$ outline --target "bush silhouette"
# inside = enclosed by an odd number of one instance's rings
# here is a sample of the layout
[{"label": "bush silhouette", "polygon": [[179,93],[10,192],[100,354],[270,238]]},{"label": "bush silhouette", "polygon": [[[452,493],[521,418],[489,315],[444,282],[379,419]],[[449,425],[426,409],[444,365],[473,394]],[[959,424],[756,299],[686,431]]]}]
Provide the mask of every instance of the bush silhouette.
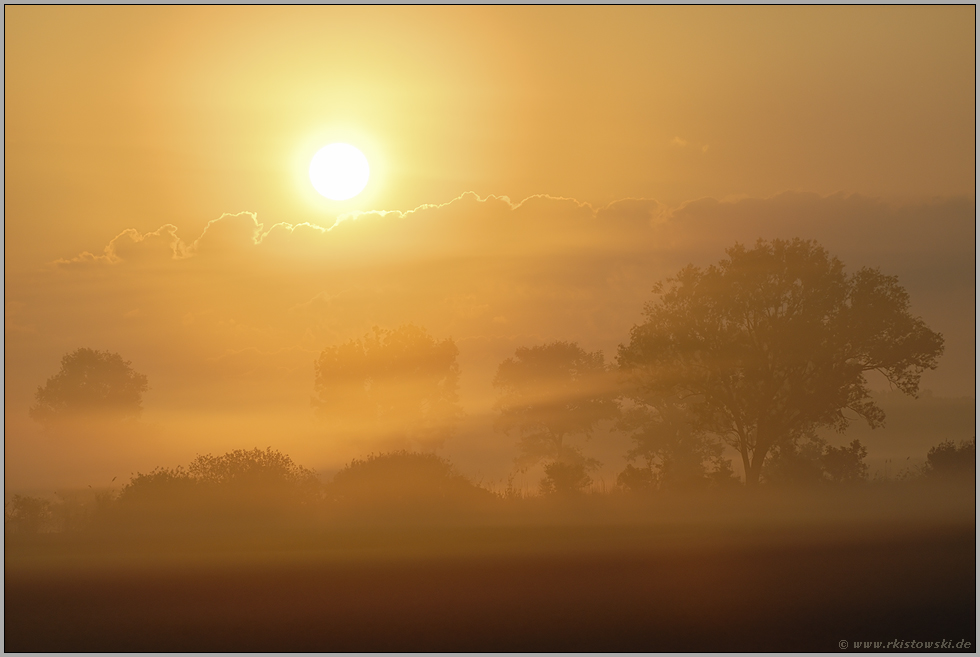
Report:
[{"label": "bush silhouette", "polygon": [[650,466],[641,468],[637,467],[631,463],[628,463],[625,468],[617,477],[617,484],[622,490],[632,493],[643,493],[650,492],[656,489],[655,474]]},{"label": "bush silhouette", "polygon": [[863,462],[867,455],[867,450],[857,438],[847,446],[835,447],[827,444],[827,440],[811,435],[800,440],[784,443],[771,452],[763,468],[762,476],[767,484],[776,485],[817,485],[822,483],[851,484],[867,481],[869,467]]},{"label": "bush silhouette", "polygon": [[348,507],[368,507],[376,509],[394,509],[436,507],[446,508],[464,506],[493,499],[492,493],[473,484],[464,476],[458,473],[450,462],[434,454],[402,450],[369,456],[365,459],[355,459],[338,473],[327,487],[327,497],[336,504]]},{"label": "bush silhouette", "polygon": [[975,438],[970,441],[964,441],[957,445],[951,440],[945,441],[931,448],[927,455],[927,461],[923,470],[923,475],[929,479],[938,480],[975,480],[976,461]]},{"label": "bush silhouette", "polygon": [[585,464],[581,462],[572,463],[556,461],[544,466],[545,476],[540,483],[540,492],[545,495],[558,495],[567,496],[581,492],[593,482],[587,473]]},{"label": "bush silhouette", "polygon": [[15,494],[5,505],[5,527],[14,532],[26,534],[36,534],[49,528],[52,517],[49,501],[39,498]]},{"label": "bush silhouette", "polygon": [[314,505],[320,498],[321,487],[314,471],[296,465],[288,456],[270,448],[256,450],[236,450],[220,456],[205,455],[196,457],[186,470],[179,466],[173,469],[158,468],[148,473],[137,473],[121,491],[116,509],[117,517],[127,522],[174,522],[178,523],[228,520],[241,521],[267,521],[281,519]]},{"label": "bush silhouette", "polygon": [[867,480],[869,467],[863,462],[867,455],[867,450],[859,440],[855,439],[849,445],[837,448],[828,445],[825,449],[822,458],[822,464],[827,477],[835,483],[857,483]]}]

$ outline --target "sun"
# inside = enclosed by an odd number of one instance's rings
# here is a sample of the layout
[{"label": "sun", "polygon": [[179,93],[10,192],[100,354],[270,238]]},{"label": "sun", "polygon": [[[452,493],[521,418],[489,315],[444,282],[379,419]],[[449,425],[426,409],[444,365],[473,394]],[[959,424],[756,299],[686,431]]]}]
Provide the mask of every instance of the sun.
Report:
[{"label": "sun", "polygon": [[312,158],[309,168],[310,181],[317,192],[328,199],[340,201],[349,199],[360,193],[368,182],[370,171],[367,159],[361,151],[352,145],[344,143],[334,143],[321,148]]}]

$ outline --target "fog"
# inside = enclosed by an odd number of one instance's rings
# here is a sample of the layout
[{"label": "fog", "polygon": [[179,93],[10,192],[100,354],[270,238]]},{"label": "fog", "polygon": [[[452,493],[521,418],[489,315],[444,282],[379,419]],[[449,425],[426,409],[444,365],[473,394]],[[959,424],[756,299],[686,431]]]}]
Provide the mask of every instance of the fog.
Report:
[{"label": "fog", "polygon": [[[5,7],[4,388],[5,651],[473,651],[690,651],[975,650],[976,312],[975,7],[25,7]],[[327,144],[346,144],[368,162],[364,189],[321,197],[309,163]]]},{"label": "fog", "polygon": [[[720,260],[735,242],[751,245],[759,238],[814,238],[851,271],[876,266],[909,291],[912,311],[946,339],[939,367],[925,372],[921,387],[937,397],[972,397],[973,361],[972,203],[965,200],[893,205],[856,196],[785,195],[720,203],[703,201],[671,210],[654,201],[622,201],[597,210],[571,200],[536,197],[519,203],[472,195],[407,213],[351,215],[332,228],[263,223],[250,213],[217,217],[199,237],[184,239],[173,225],[145,235],[127,229],[108,241],[104,253],[73,255],[7,278],[6,445],[9,487],[23,490],[92,485],[158,465],[171,467],[202,452],[273,446],[326,473],[373,451],[411,447],[435,449],[472,477],[502,482],[512,471],[515,442],[492,429],[497,392],[491,384],[498,365],[518,349],[559,341],[573,342],[611,362],[653,295],[652,286],[690,264],[704,266]],[[343,430],[313,409],[315,363],[324,352],[379,330],[390,330],[413,324],[437,342],[451,340],[457,351],[456,426],[439,440],[426,442],[363,427]],[[101,435],[98,444],[45,430],[26,414],[37,388],[57,372],[59,358],[81,346],[120,354],[150,381],[141,416],[130,437]],[[623,467],[626,440],[600,425],[603,438],[589,441],[608,486]],[[924,440],[894,457],[922,459],[931,442]],[[883,393],[890,386],[871,372],[868,385]],[[969,427],[941,438],[969,439]],[[886,423],[881,435],[901,428]]]}]

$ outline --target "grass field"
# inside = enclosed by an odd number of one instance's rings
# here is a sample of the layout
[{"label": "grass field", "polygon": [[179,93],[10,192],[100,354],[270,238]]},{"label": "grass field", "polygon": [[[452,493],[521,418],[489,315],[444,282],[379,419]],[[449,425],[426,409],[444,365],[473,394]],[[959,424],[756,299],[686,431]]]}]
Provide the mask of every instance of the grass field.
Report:
[{"label": "grass field", "polygon": [[578,512],[544,507],[503,517],[433,522],[341,523],[276,531],[102,534],[7,536],[5,566],[5,651],[840,651],[840,643],[907,641],[968,641],[975,650],[976,548],[972,501],[962,497],[939,514],[907,494],[882,511],[883,498],[843,508],[838,503],[801,518],[783,503],[740,514],[723,508],[701,513],[678,502],[671,511],[663,506],[643,523],[593,507]]}]

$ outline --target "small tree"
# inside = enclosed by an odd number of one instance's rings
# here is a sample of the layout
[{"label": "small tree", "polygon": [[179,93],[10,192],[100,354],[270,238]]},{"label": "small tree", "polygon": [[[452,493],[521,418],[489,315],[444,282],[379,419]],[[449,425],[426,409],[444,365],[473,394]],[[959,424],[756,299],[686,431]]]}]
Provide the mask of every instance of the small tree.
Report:
[{"label": "small tree", "polygon": [[5,503],[5,525],[15,532],[29,534],[36,534],[48,528],[51,520],[50,502],[41,498],[14,494],[9,502]]},{"label": "small tree", "polygon": [[819,485],[825,481],[824,462],[823,458],[827,444],[825,440],[813,434],[808,434],[781,443],[770,451],[763,466],[761,475],[766,484],[780,486],[808,486]]},{"label": "small tree", "polygon": [[943,350],[943,338],[910,313],[909,295],[894,278],[867,267],[846,275],[843,264],[812,241],[759,241],[753,250],[737,245],[728,250],[728,258],[705,269],[689,266],[653,290],[660,298],[645,307],[645,323],[632,328],[630,343],[620,347],[619,362],[635,391],[652,398],[680,398],[686,401],[698,428],[718,436],[740,453],[748,486],[757,484],[768,455],[825,425],[844,432],[850,421],[846,409],[875,428],[884,422],[884,413],[872,400],[865,373],[878,372],[905,394],[916,395],[923,370],[934,369]]},{"label": "small tree", "polygon": [[[516,431],[519,437],[520,456],[517,461],[523,465],[533,465],[543,460],[584,468],[582,472],[599,464],[593,459],[586,459],[578,448],[567,444],[565,440],[567,436],[582,435],[589,439],[600,421],[615,419],[618,414],[617,391],[614,378],[606,366],[601,352],[588,353],[576,344],[561,341],[541,346],[517,348],[514,357],[502,361],[492,384],[501,392],[495,407],[499,413],[494,428],[508,435]],[[586,481],[581,477],[567,477],[565,470],[556,467],[555,472],[561,481]]]},{"label": "small tree", "polygon": [[867,455],[867,450],[859,440],[855,439],[849,445],[836,448],[829,445],[825,448],[822,458],[823,469],[829,479],[836,483],[857,483],[867,480],[869,468],[864,461]]},{"label": "small tree", "polygon": [[[645,470],[649,472],[650,486],[658,488],[698,488],[714,483],[720,484],[735,480],[730,460],[723,457],[723,445],[716,439],[694,425],[691,416],[682,400],[646,397],[634,390],[629,396],[634,405],[624,412],[618,424],[619,428],[630,433],[635,446],[625,455],[629,464],[640,458],[647,463]],[[643,482],[637,478],[640,469],[634,468],[623,475],[638,486]]]},{"label": "small tree", "polygon": [[584,462],[573,462],[573,463],[554,461],[544,467],[545,476],[540,483],[539,489],[541,493],[547,495],[551,494],[568,495],[578,493],[593,483],[588,473]]},{"label": "small tree", "polygon": [[62,357],[60,372],[49,378],[44,386],[39,387],[35,394],[35,403],[29,410],[30,418],[42,423],[75,418],[82,416],[97,416],[110,419],[138,418],[142,411],[142,394],[148,390],[147,376],[134,371],[129,361],[124,361],[119,354],[85,348],[80,348]]},{"label": "small tree", "polygon": [[369,432],[384,435],[393,435],[425,444],[438,444],[449,437],[460,414],[457,392],[460,371],[457,362],[458,350],[451,338],[438,342],[422,329],[409,324],[393,330],[375,329],[362,338],[326,348],[314,364],[315,374],[313,403],[320,417],[338,429]]}]

